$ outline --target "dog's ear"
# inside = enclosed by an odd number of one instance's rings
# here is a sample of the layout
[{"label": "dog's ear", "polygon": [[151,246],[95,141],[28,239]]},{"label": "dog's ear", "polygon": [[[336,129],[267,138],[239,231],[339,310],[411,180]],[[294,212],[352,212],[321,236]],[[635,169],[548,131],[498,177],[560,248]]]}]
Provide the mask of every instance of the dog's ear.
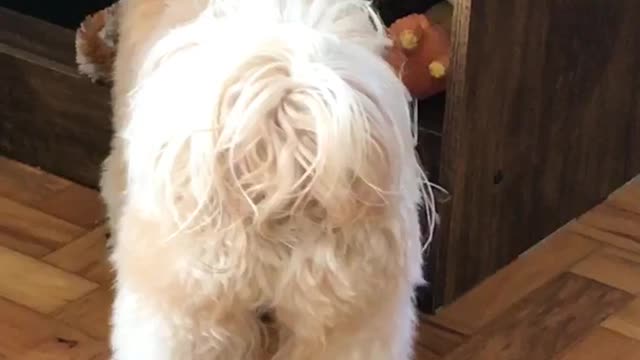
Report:
[{"label": "dog's ear", "polygon": [[117,3],[111,6],[88,16],[81,24],[76,33],[76,60],[79,72],[88,77],[94,82],[109,83],[112,81],[112,75],[118,39],[118,12],[119,4]]}]

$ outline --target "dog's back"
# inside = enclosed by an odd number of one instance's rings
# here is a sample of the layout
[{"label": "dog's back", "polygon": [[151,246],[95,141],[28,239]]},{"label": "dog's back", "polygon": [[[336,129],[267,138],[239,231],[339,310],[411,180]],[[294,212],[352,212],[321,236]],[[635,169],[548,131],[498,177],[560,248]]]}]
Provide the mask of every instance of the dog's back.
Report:
[{"label": "dog's back", "polygon": [[[116,302],[114,344],[117,359],[233,359],[256,358],[264,338],[257,312],[267,309],[275,316],[279,341],[277,359],[408,359],[413,322],[412,289],[420,280],[421,253],[417,209],[421,196],[421,172],[415,157],[411,118],[405,89],[382,58],[388,38],[368,3],[360,0],[235,0],[187,1],[129,0],[123,10],[122,40],[115,76],[115,117],[117,159],[106,165],[107,189],[110,166],[121,165],[125,196],[111,208],[116,239],[113,261],[118,273],[118,298]],[[153,14],[137,27],[134,12]],[[136,350],[128,344],[135,338]]]}]

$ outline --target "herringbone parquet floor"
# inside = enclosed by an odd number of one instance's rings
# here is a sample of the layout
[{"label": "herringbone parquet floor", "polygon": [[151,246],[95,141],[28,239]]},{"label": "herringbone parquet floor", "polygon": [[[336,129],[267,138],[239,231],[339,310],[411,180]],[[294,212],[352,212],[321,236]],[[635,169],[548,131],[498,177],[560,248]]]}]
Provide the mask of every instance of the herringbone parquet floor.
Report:
[{"label": "herringbone parquet floor", "polygon": [[[441,310],[437,316],[423,316],[417,344],[417,360],[640,360],[640,181],[635,181],[612,195],[610,199],[556,233],[455,303]],[[107,262],[102,208],[96,192],[38,170],[0,157],[0,359],[33,360],[71,359],[76,360],[109,359],[108,342],[112,274]]]}]

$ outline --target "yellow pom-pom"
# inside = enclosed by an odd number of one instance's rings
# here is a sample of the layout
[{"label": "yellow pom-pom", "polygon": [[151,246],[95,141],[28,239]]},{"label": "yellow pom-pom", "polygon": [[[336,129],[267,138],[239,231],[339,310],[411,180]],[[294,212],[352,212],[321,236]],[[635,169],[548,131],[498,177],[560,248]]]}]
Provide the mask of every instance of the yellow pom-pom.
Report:
[{"label": "yellow pom-pom", "polygon": [[432,77],[439,79],[445,76],[446,74],[446,68],[441,62],[435,61],[430,64],[429,65],[429,71]]},{"label": "yellow pom-pom", "polygon": [[415,49],[418,45],[419,39],[417,35],[414,31],[410,30],[405,30],[403,31],[402,31],[399,37],[399,42],[403,49],[407,50],[411,50]]}]

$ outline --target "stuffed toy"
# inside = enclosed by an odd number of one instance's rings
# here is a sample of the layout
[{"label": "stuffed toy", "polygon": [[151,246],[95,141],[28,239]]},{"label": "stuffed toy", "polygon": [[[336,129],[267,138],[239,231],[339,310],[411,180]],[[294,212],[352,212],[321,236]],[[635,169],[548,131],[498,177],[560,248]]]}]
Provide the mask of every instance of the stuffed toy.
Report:
[{"label": "stuffed toy", "polygon": [[[423,99],[444,91],[449,64],[450,44],[449,32],[452,7],[446,1],[432,7],[426,14],[415,14],[399,19],[389,27],[389,33],[393,41],[393,45],[388,54],[387,59],[404,82],[411,95],[418,99]],[[93,81],[108,84],[112,81],[112,74],[118,38],[118,2],[110,7],[89,16],[83,21],[76,33],[76,56],[79,72]]]},{"label": "stuffed toy", "polygon": [[104,83],[110,83],[115,59],[116,48],[118,39],[118,15],[117,17],[119,3],[115,3],[114,5],[88,16],[81,24],[76,33],[76,58],[79,72],[95,82]]},{"label": "stuffed toy", "polygon": [[446,89],[446,81],[449,68],[451,47],[450,38],[450,32],[452,8],[448,3],[444,2],[433,7],[426,14],[412,14],[397,20],[389,26],[389,32],[393,42],[393,46],[388,55],[387,59],[396,71],[413,97],[417,99],[424,99],[442,92]]}]

